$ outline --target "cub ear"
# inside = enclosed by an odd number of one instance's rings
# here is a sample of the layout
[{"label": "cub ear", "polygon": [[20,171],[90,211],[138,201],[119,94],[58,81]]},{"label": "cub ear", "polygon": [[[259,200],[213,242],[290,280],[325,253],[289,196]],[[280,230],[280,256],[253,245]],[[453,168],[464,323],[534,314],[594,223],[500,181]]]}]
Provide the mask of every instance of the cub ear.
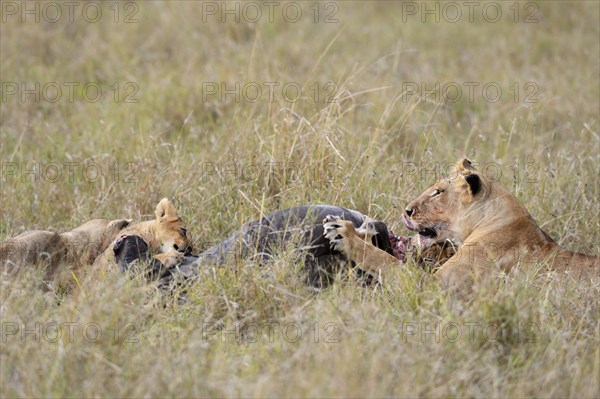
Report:
[{"label": "cub ear", "polygon": [[158,221],[174,221],[178,219],[178,215],[176,210],[172,203],[170,202],[168,198],[163,198],[159,203],[156,208],[155,214]]},{"label": "cub ear", "polygon": [[117,220],[113,220],[108,224],[108,228],[111,229],[116,227],[119,231],[130,225],[133,220],[134,219],[119,219]]},{"label": "cub ear", "polygon": [[477,195],[482,189],[482,182],[480,177],[476,174],[472,174],[464,175],[460,174],[457,179],[457,183],[462,192],[461,198],[463,202],[472,202]]},{"label": "cub ear", "polygon": [[459,174],[466,175],[471,173],[472,172],[476,171],[475,167],[473,165],[472,161],[467,158],[463,158],[456,163],[455,168],[456,172]]}]

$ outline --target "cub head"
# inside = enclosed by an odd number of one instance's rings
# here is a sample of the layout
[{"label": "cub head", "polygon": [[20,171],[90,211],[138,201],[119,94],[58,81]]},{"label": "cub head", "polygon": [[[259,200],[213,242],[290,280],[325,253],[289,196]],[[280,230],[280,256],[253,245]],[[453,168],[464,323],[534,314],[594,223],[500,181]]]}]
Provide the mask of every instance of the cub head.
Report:
[{"label": "cub head", "polygon": [[161,252],[167,252],[172,249],[190,255],[193,249],[191,237],[183,220],[179,217],[176,209],[173,205],[167,198],[163,198],[157,206],[155,211],[156,219],[155,230],[156,240],[161,243]]},{"label": "cub head", "polygon": [[462,225],[471,213],[472,208],[486,198],[490,183],[476,171],[471,161],[465,158],[458,161],[455,168],[456,174],[449,178],[441,179],[408,204],[402,217],[405,226],[410,230],[418,233],[421,246],[428,247],[435,243],[442,243],[448,239],[460,241]]}]

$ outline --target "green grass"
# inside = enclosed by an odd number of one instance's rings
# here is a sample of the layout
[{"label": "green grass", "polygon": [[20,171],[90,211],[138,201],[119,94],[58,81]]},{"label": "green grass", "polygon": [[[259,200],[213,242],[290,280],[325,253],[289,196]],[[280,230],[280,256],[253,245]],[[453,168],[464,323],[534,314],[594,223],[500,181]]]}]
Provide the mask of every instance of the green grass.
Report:
[{"label": "green grass", "polygon": [[[569,249],[596,254],[600,252],[598,201],[600,195],[599,162],[600,45],[597,2],[537,2],[539,23],[514,23],[506,2],[502,20],[490,24],[478,16],[473,23],[422,23],[417,15],[403,22],[400,3],[339,2],[338,24],[312,23],[311,3],[300,3],[306,16],[297,23],[263,19],[258,23],[202,21],[201,2],[157,2],[139,3],[138,24],[115,23],[106,3],[102,20],[92,25],[76,15],[75,23],[22,23],[12,15],[0,25],[0,62],[2,83],[99,82],[104,94],[98,103],[85,102],[78,90],[72,103],[64,97],[56,103],[11,97],[0,104],[0,154],[2,161],[0,240],[34,228],[65,230],[95,217],[148,219],[162,196],[175,199],[200,251],[262,213],[306,203],[329,203],[353,208],[385,221],[398,233],[405,234],[399,217],[405,205],[441,175],[435,171],[464,155],[492,168],[552,237]],[[2,331],[0,383],[1,397],[118,397],[211,396],[598,397],[600,393],[600,308],[598,288],[580,287],[570,281],[537,279],[517,274],[476,286],[474,300],[461,304],[441,291],[428,274],[415,270],[406,277],[399,272],[385,288],[368,289],[343,278],[326,291],[313,293],[303,283],[301,267],[287,251],[262,268],[250,262],[210,271],[188,291],[189,303],[161,297],[155,287],[105,271],[91,271],[74,292],[60,299],[39,289],[41,275],[33,271],[0,286]],[[423,101],[402,96],[407,81],[432,87],[436,82],[496,82],[502,89],[502,99],[492,104],[476,89],[473,101]],[[304,88],[302,99],[292,104],[276,88],[274,101],[220,101],[219,96],[203,96],[203,87],[212,82],[234,85],[294,82]],[[21,163],[47,166],[56,161],[64,174],[54,182],[24,174]],[[101,179],[85,179],[80,165],[92,161],[106,173]],[[126,82],[136,83],[138,103],[123,103]],[[536,86],[536,103],[523,103],[529,82]],[[61,339],[45,329],[53,321],[64,327]],[[329,81],[335,83],[335,103],[325,103]],[[82,330],[88,323],[90,335],[101,328],[102,337],[88,340]],[[20,333],[38,323],[41,337]],[[118,81],[121,89],[118,103],[109,87]],[[77,161],[72,182],[64,163]],[[114,333],[115,324],[134,328]],[[514,101],[514,82],[520,89],[519,101]],[[65,323],[75,323],[71,340]],[[14,176],[8,172],[17,163],[21,169]]]}]

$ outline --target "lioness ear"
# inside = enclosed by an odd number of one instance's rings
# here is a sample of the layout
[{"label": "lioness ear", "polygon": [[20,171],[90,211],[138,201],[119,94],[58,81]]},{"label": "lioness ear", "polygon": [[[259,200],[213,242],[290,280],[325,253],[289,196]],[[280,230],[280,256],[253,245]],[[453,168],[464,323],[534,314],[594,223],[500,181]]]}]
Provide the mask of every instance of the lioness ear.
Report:
[{"label": "lioness ear", "polygon": [[462,158],[464,159],[459,160],[455,166],[455,169],[458,174],[466,175],[471,173],[472,172],[476,171],[475,167],[473,165],[472,161],[466,158]]},{"label": "lioness ear", "polygon": [[480,177],[476,174],[472,174],[465,176],[465,180],[468,184],[470,189],[471,194],[474,196],[478,194],[481,190],[482,184]]},{"label": "lioness ear", "polygon": [[108,228],[111,229],[115,227],[119,230],[121,230],[130,225],[133,220],[134,219],[120,219],[118,220],[114,220],[110,222],[109,221]]},{"label": "lioness ear", "polygon": [[163,198],[157,206],[155,213],[156,217],[158,221],[174,221],[178,219],[177,211],[170,201],[166,198]]},{"label": "lioness ear", "polygon": [[466,175],[460,174],[457,179],[457,183],[462,191],[461,200],[464,202],[472,202],[476,195],[480,192],[482,188],[482,184],[481,179],[477,174],[470,174]]}]

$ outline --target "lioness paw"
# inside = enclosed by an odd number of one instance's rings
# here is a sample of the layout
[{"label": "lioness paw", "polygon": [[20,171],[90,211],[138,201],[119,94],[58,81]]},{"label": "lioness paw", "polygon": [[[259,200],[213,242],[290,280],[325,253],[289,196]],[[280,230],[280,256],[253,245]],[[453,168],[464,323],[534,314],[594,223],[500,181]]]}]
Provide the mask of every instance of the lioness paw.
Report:
[{"label": "lioness paw", "polygon": [[156,255],[155,258],[159,260],[167,269],[173,268],[179,264],[184,260],[184,254],[176,250],[172,249],[165,253]]},{"label": "lioness paw", "polygon": [[[354,229],[352,222],[346,221],[334,216],[328,216],[324,221],[324,237],[330,241],[330,245],[332,250],[340,252],[346,257],[350,257],[349,249],[349,244],[347,241],[347,234],[350,228]],[[331,220],[333,221],[326,221]]]}]

